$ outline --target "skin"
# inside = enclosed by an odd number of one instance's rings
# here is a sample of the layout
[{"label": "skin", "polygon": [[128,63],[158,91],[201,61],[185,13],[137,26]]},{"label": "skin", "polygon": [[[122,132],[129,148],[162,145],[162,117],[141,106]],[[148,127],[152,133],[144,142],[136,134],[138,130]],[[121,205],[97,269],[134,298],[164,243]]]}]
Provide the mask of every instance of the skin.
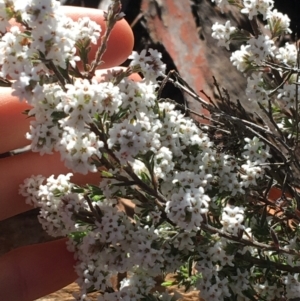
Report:
[{"label": "skin", "polygon": [[[0,258],[0,300],[29,301],[42,297],[67,285],[77,279],[73,269],[74,262],[73,255],[66,250],[65,240],[61,239],[51,242],[28,246],[11,251]],[[69,172],[61,162],[58,154],[40,156],[39,154],[30,152],[0,159],[0,221],[31,209],[24,201],[23,197],[18,194],[18,188],[25,178],[35,174],[41,174],[45,176],[56,175]],[[29,119],[21,113],[30,107],[26,104],[11,96],[11,90],[7,88],[0,88],[0,154],[25,146],[29,143],[25,138],[25,133],[29,130]],[[127,22],[121,19],[113,30],[108,45],[108,49],[103,58],[105,62],[101,67],[110,68],[123,62],[132,51],[133,43],[133,34]],[[64,7],[66,14],[76,20],[80,17],[87,16],[101,25],[102,29],[105,26],[102,13],[97,10],[84,8]],[[92,183],[97,184],[100,176],[93,174],[85,176],[75,174],[72,179],[76,183],[81,184]],[[96,48],[94,47],[91,54],[95,53]],[[132,77],[138,80],[138,75]]]}]

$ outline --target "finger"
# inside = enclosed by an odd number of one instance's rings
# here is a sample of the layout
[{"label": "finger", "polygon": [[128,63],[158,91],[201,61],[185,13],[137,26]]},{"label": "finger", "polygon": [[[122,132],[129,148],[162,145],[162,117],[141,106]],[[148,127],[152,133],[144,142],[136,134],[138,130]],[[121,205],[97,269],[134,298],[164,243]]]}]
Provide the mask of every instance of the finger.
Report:
[{"label": "finger", "polygon": [[[123,19],[118,21],[112,31],[107,44],[107,49],[102,58],[103,62],[100,67],[103,68],[107,68],[119,65],[125,61],[131,53],[133,48],[134,39],[132,31],[130,27],[126,21]],[[101,37],[105,33],[106,26],[103,15],[103,11],[95,9],[87,8],[81,8],[70,6],[61,6],[66,15],[70,17],[75,21],[80,18],[88,16],[92,20],[99,24],[102,28]],[[99,38],[97,45],[91,44],[91,50],[89,54],[89,60],[92,61],[99,46],[101,42],[101,38]]]},{"label": "finger", "polygon": [[28,246],[17,249],[6,254],[0,258],[0,300],[7,300],[30,301],[46,295],[63,287],[74,281],[76,277],[73,267],[75,263],[73,256],[66,248],[65,239],[41,244]]},{"label": "finger", "polygon": [[[125,71],[126,69],[126,67],[116,66],[118,67],[112,67],[114,68],[96,70],[95,75],[95,76],[99,82],[104,81],[108,81],[107,76],[109,73],[109,72],[113,73],[117,73],[122,70]],[[138,73],[134,73],[127,77],[130,79],[137,82],[142,80],[141,76]]]},{"label": "finger", "polygon": [[30,108],[30,106],[25,102],[20,102],[18,98],[11,96],[12,89],[8,88],[1,88],[0,97],[0,154],[12,150],[22,147],[29,144],[29,141],[25,137],[26,132],[29,130],[29,123],[31,119],[21,113]]},{"label": "finger", "polygon": [[[11,96],[11,88],[1,88],[0,97],[0,154],[19,148],[23,147],[31,143],[24,137],[29,130],[29,124],[32,119],[21,113],[31,108],[28,104],[24,102],[20,102],[18,98]],[[103,79],[102,75],[108,70],[96,70],[96,76],[99,80]],[[133,74],[129,77],[133,80],[138,81],[142,78],[137,74]],[[112,70],[120,70],[120,68],[116,67]]]},{"label": "finger", "polygon": [[[42,175],[49,178],[52,174],[56,176],[70,172],[61,161],[58,153],[51,155],[47,155],[41,156],[36,153],[29,152],[6,158],[0,160],[0,220],[2,220],[31,209],[33,208],[26,204],[23,197],[18,193],[19,185],[23,183],[24,179],[29,177],[32,175]],[[100,178],[99,173],[90,173],[86,175],[76,173],[71,179],[72,182],[80,185],[91,184],[98,185]]]}]

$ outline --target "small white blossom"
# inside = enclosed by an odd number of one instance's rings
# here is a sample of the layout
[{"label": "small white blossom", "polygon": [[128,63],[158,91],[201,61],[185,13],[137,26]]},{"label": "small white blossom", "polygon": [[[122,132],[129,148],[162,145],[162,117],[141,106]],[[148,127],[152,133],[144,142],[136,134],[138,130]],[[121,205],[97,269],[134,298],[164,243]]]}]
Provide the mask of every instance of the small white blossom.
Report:
[{"label": "small white blossom", "polygon": [[223,226],[223,230],[230,233],[234,235],[237,235],[239,230],[243,229],[244,228],[242,224],[244,220],[244,209],[243,207],[226,205],[223,210],[222,214],[221,221],[220,221]]},{"label": "small white blossom", "polygon": [[236,66],[239,71],[244,72],[252,66],[254,62],[253,59],[253,55],[251,51],[251,46],[249,45],[241,45],[241,46],[240,50],[238,50],[232,53],[230,60],[234,66]]},{"label": "small white blossom", "polygon": [[254,16],[257,16],[258,14],[262,14],[265,21],[265,18],[266,20],[268,14],[272,8],[274,4],[274,1],[272,0],[243,0],[243,3],[244,7],[241,11],[242,13],[247,14],[249,15],[249,19],[252,20]]},{"label": "small white blossom", "polygon": [[159,149],[154,158],[154,172],[156,177],[164,179],[166,175],[167,174],[172,171],[175,165],[173,161],[172,160],[173,156],[171,150],[164,146]]},{"label": "small white blossom", "polygon": [[190,189],[184,190],[181,188],[178,192],[173,194],[170,201],[167,202],[165,210],[169,218],[180,227],[186,230],[196,230],[200,228],[203,217],[200,215],[207,213],[208,209],[208,203],[210,202],[210,198],[204,193],[204,188],[200,187],[196,189]]},{"label": "small white blossom", "polygon": [[96,166],[91,162],[92,157],[95,156],[101,158],[101,152],[100,150],[104,145],[95,134],[95,133],[87,131],[79,131],[74,128],[69,127],[65,127],[60,140],[56,143],[55,149],[60,152],[62,160],[63,160],[66,166],[74,171],[79,173],[86,174],[89,172],[96,172],[97,170]]},{"label": "small white blossom", "polygon": [[295,108],[296,100],[296,90],[298,90],[297,92],[299,96],[299,94],[300,90],[298,85],[290,84],[286,84],[282,86],[284,87],[283,88],[278,90],[279,93],[277,97],[279,99],[279,103],[282,103],[284,107],[288,108],[287,109],[291,108]]},{"label": "small white blossom", "polygon": [[268,36],[264,35],[259,35],[258,37],[254,37],[249,40],[248,42],[250,46],[249,51],[251,51],[253,61],[257,64],[259,64],[269,56],[273,56],[274,55],[274,51],[276,48],[273,41]]},{"label": "small white blossom", "polygon": [[154,50],[150,48],[148,51],[150,55],[146,55],[146,50],[141,50],[143,51],[139,54],[134,51],[129,57],[129,59],[132,59],[130,66],[139,66],[147,82],[151,81],[156,82],[156,78],[164,73],[166,69],[166,65],[161,61],[162,55],[161,53],[156,50]]},{"label": "small white blossom", "polygon": [[276,58],[277,59],[283,63],[288,65],[292,67],[294,67],[296,66],[297,58],[297,49],[295,44],[285,43],[286,44],[282,47],[279,47],[277,51],[275,56]]},{"label": "small white blossom", "polygon": [[263,173],[263,169],[258,165],[256,163],[249,160],[246,160],[248,161],[244,164],[242,166],[243,173],[241,174],[241,178],[243,181],[243,186],[246,188],[250,186],[251,185],[257,185],[257,184],[256,180],[262,177]]},{"label": "small white blossom", "polygon": [[229,46],[231,35],[232,34],[236,31],[236,29],[233,25],[232,27],[230,21],[228,21],[224,24],[226,25],[222,25],[217,22],[212,26],[212,32],[213,30],[212,36],[213,38],[218,40],[218,46],[223,46],[227,48],[229,51]]},{"label": "small white blossom", "polygon": [[44,182],[46,178],[45,177],[41,175],[37,175],[37,176],[32,175],[30,178],[25,178],[24,183],[20,185],[19,190],[19,194],[20,194],[26,198],[26,203],[35,207],[39,206],[38,205],[39,198],[38,197],[38,192],[39,188]]},{"label": "small white blossom", "polygon": [[[264,26],[267,28],[271,30],[271,32],[277,34],[275,35],[279,35],[283,33],[290,33],[292,32],[290,28],[290,18],[285,14],[283,14],[277,11],[277,9],[276,9],[269,11],[267,14],[268,25]],[[277,32],[273,32],[276,28]]]},{"label": "small white blossom", "polygon": [[256,106],[258,110],[259,108],[257,102],[261,103],[264,106],[268,105],[269,96],[268,95],[268,90],[265,89],[265,83],[263,78],[262,73],[253,73],[247,78],[247,82],[246,95],[248,96],[248,100],[252,102],[253,106]]},{"label": "small white blossom", "polygon": [[182,249],[193,251],[194,247],[194,244],[192,239],[195,235],[197,233],[193,232],[181,232],[183,233],[179,233],[173,241],[174,246],[180,250],[184,250]]},{"label": "small white blossom", "polygon": [[89,41],[93,44],[97,44],[97,42],[99,38],[101,33],[101,29],[100,25],[86,17],[82,18],[79,18],[75,24],[74,24],[76,32],[78,32],[76,39],[77,42],[85,43]]}]

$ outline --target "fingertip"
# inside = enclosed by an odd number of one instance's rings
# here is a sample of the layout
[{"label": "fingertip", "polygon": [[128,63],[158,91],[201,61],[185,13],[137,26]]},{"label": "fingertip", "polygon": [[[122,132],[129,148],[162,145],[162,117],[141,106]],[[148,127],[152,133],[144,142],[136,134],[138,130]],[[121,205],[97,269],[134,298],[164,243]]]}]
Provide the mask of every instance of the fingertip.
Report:
[{"label": "fingertip", "polygon": [[[118,66],[119,67],[116,67],[108,69],[104,69],[96,70],[95,74],[95,78],[96,78],[98,82],[107,81],[108,79],[107,75],[108,77],[109,72],[118,72],[121,70],[127,70],[125,69],[127,68]],[[127,77],[130,79],[137,82],[142,80],[141,76],[137,73],[134,73]]]},{"label": "fingertip", "polygon": [[[44,154],[46,155],[41,156],[37,153],[28,152],[0,160],[0,190],[1,194],[0,201],[0,220],[2,220],[31,209],[29,205],[25,204],[24,197],[18,193],[19,185],[23,183],[24,180],[32,175],[38,175],[40,174],[46,177],[53,175],[56,177],[60,174],[66,174],[71,171],[65,167],[63,162],[60,159],[59,153],[55,153],[51,155]],[[86,175],[75,173],[71,180],[74,183],[81,185],[91,184],[98,185],[100,178],[99,173],[90,173]]]},{"label": "fingertip", "polygon": [[[100,68],[107,68],[112,66],[116,66],[122,64],[128,57],[131,53],[133,48],[134,40],[133,33],[128,23],[123,19],[116,24],[112,31],[108,41],[108,46],[107,50],[104,54],[103,58],[104,64]],[[110,63],[110,65],[107,64]]]},{"label": "fingertip", "polygon": [[137,82],[141,81],[142,80],[141,76],[137,73],[134,73],[130,75],[129,78],[134,81]]},{"label": "fingertip", "polygon": [[9,151],[28,145],[29,143],[25,136],[28,129],[31,118],[29,118],[25,115],[21,113],[31,108],[25,101],[21,102],[18,98],[11,95],[12,89],[3,87],[2,86],[0,96],[0,153],[3,153]]}]

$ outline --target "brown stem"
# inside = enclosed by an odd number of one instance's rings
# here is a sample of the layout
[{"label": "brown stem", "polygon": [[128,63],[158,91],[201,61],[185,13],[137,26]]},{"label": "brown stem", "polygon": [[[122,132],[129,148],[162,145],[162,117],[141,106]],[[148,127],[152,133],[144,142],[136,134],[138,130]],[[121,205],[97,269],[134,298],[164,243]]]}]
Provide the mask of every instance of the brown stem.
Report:
[{"label": "brown stem", "polygon": [[93,205],[91,200],[88,195],[84,195],[85,200],[86,200],[91,211],[94,215],[97,220],[97,221],[101,223],[101,219],[102,221],[101,217],[98,212]]},{"label": "brown stem", "polygon": [[261,34],[261,31],[258,25],[257,19],[255,15],[251,21],[250,19],[250,23],[253,31],[256,38]]},{"label": "brown stem", "polygon": [[109,7],[107,13],[104,13],[104,14],[106,21],[106,30],[104,35],[102,36],[101,41],[100,47],[98,49],[96,53],[95,60],[92,62],[91,67],[88,73],[87,78],[90,79],[94,77],[96,68],[101,64],[101,60],[107,48],[107,43],[109,39],[112,30],[116,23],[120,20],[121,20],[124,14],[121,13],[121,7],[122,9],[121,2],[118,0],[112,0],[112,3]]},{"label": "brown stem", "polygon": [[[294,250],[280,247],[277,247],[262,243],[252,240],[241,238],[232,234],[225,232],[220,229],[215,228],[212,226],[208,224],[203,223],[201,226],[202,229],[205,230],[210,233],[217,234],[220,236],[236,242],[242,245],[246,245],[250,246],[255,247],[264,251],[276,251],[279,253],[281,253],[293,255],[300,256],[300,252],[298,252]],[[299,269],[300,271],[300,266]]]},{"label": "brown stem", "polygon": [[237,253],[235,256],[236,258],[243,259],[252,263],[258,266],[269,267],[271,267],[277,270],[285,271],[291,273],[299,273],[300,271],[300,266],[291,267],[293,266],[283,264],[268,260],[265,260],[251,256],[248,256],[244,254]]},{"label": "brown stem", "polygon": [[141,180],[134,172],[129,164],[127,165],[129,166],[124,167],[124,169],[127,173],[136,183],[136,184],[146,192],[153,196],[157,198],[156,200],[157,204],[160,208],[164,207],[165,205],[168,201],[159,191],[154,191],[156,190],[150,187]]}]

